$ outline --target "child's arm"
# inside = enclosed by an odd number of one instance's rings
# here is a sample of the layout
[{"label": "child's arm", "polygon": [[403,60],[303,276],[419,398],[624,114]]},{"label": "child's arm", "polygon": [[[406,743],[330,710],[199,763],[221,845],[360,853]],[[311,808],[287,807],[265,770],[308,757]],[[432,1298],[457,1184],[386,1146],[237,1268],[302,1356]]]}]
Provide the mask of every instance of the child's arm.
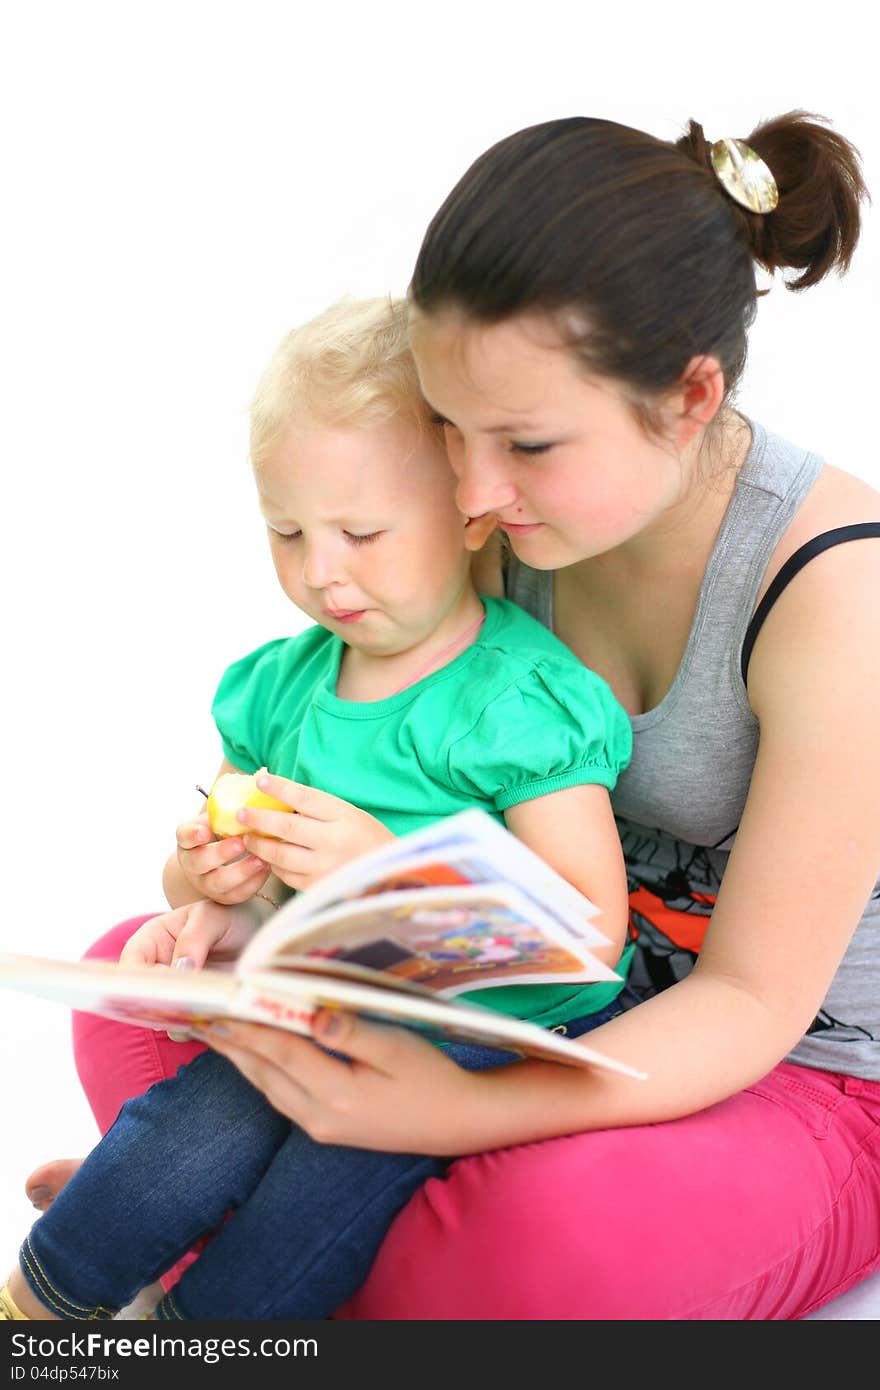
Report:
[{"label": "child's arm", "polygon": [[600,909],[601,915],[595,925],[609,938],[610,946],[596,949],[594,954],[613,968],[619,959],[625,943],[628,906],[626,871],[608,790],[601,785],[591,784],[572,787],[516,804],[505,812],[505,823],[513,833]]}]

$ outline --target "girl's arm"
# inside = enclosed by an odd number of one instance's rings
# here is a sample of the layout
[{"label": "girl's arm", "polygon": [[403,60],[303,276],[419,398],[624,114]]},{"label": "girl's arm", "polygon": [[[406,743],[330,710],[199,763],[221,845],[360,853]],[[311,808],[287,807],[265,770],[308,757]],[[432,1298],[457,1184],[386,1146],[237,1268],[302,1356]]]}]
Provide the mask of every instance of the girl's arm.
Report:
[{"label": "girl's arm", "polygon": [[[810,1026],[870,895],[880,864],[880,744],[876,730],[876,693],[880,685],[880,546],[862,541],[834,549],[803,570],[774,605],[754,649],[748,691],[761,726],[760,747],[744,814],[698,964],[688,978],[589,1034],[589,1045],[650,1072],[643,1083],[607,1072],[529,1061],[482,1072],[465,1072],[412,1033],[328,1015],[317,1037],[355,1059],[355,1064],[340,1062],[298,1037],[255,1025],[231,1025],[228,1035],[209,1041],[229,1055],[278,1107],[324,1142],[448,1155],[469,1153],[578,1131],[664,1121],[697,1111],[741,1091],[777,1064]],[[335,1021],[337,1033],[322,1031]]]},{"label": "girl's arm", "polygon": [[609,946],[596,948],[593,954],[613,968],[619,959],[625,943],[628,907],[626,872],[623,855],[607,789],[600,785],[582,785],[555,792],[514,805],[505,812],[505,821],[511,831],[592,902],[602,912],[595,925],[609,938]]}]

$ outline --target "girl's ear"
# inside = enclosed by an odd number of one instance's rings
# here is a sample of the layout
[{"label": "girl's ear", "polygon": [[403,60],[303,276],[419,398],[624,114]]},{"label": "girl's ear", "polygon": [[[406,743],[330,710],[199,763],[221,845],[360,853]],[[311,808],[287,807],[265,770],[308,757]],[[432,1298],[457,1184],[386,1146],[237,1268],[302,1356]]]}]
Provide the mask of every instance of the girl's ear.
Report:
[{"label": "girl's ear", "polygon": [[465,518],[465,534],[464,539],[466,551],[479,551],[484,545],[488,538],[495,529],[497,523],[493,514],[485,514],[477,517]]},{"label": "girl's ear", "polygon": [[706,427],[714,417],[723,403],[725,386],[723,371],[717,359],[711,356],[703,355],[690,360],[671,394],[671,426],[676,447],[680,450],[690,441],[699,430]]}]

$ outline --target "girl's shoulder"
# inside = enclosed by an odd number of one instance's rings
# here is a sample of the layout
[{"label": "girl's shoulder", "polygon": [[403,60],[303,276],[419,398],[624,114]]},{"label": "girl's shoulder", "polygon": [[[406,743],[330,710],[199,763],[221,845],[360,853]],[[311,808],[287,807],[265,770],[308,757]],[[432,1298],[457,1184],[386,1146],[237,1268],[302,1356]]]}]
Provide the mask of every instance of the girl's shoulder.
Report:
[{"label": "girl's shoulder", "polygon": [[[880,522],[880,492],[868,482],[838,467],[825,463],[815,481],[776,546],[768,563],[758,595],[759,601],[783,566],[794,553],[813,538],[831,530],[855,524]],[[880,556],[880,539],[875,544]]]},{"label": "girl's shoulder", "polygon": [[857,688],[876,690],[880,675],[880,613],[875,598],[880,589],[880,492],[870,484],[840,468],[825,464],[780,539],[769,561],[755,604],[759,604],[786,562],[814,539],[841,528],[871,526],[854,538],[836,538],[824,549],[811,547],[765,616],[749,669],[749,700],[762,722],[762,736],[770,709],[782,706],[782,724],[790,723],[793,710],[810,700],[817,685],[816,672],[834,673],[834,686],[827,710],[827,726],[852,724],[852,695]]}]

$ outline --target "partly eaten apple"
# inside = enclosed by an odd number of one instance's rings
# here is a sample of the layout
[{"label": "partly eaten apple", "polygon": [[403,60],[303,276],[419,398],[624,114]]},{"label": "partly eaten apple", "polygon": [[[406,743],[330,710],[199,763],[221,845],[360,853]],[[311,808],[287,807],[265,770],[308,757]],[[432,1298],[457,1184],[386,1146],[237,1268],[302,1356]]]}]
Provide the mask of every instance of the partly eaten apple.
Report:
[{"label": "partly eaten apple", "polygon": [[233,772],[220,775],[215,781],[208,795],[205,807],[212,832],[219,837],[227,837],[245,833],[247,828],[235,818],[240,808],[289,812],[294,808],[259,790],[256,784],[257,777],[267,772],[266,767],[253,774],[246,774]]}]

